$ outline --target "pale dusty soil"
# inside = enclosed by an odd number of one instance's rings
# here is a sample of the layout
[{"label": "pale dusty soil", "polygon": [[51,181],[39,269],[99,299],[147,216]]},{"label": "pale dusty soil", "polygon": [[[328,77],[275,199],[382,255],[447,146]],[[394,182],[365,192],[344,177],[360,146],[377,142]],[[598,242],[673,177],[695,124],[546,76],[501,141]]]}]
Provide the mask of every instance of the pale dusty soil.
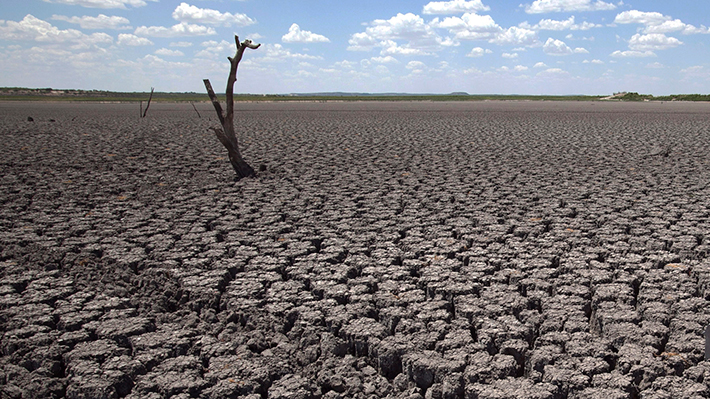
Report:
[{"label": "pale dusty soil", "polygon": [[0,349],[0,397],[5,398],[374,398],[710,398],[710,363],[704,361],[703,328],[710,323],[710,209],[710,106],[702,104],[485,102],[481,103],[332,103],[238,104],[243,153],[255,169],[265,166],[259,177],[236,182],[224,150],[207,128],[217,123],[209,104],[199,104],[200,119],[189,104],[152,104],[146,119],[139,119],[137,104],[0,103]]}]

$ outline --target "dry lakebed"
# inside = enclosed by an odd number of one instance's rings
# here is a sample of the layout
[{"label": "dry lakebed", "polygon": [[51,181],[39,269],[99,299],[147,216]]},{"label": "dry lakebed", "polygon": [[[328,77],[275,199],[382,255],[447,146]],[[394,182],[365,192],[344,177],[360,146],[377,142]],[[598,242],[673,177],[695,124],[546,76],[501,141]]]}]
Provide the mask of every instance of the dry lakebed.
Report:
[{"label": "dry lakebed", "polygon": [[705,328],[710,322],[710,105],[693,103],[513,102],[416,102],[238,103],[236,109],[237,132],[245,159],[258,171],[258,177],[236,181],[225,150],[208,128],[219,124],[210,104],[153,103],[145,119],[139,117],[138,104],[0,102],[0,350],[0,398],[293,398],[623,399],[710,398],[710,362],[705,361]]}]

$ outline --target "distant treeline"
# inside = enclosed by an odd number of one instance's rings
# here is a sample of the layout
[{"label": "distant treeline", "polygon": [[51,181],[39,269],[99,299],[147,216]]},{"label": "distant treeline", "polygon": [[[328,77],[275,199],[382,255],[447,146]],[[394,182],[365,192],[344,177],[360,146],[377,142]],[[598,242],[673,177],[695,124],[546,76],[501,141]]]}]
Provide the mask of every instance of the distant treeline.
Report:
[{"label": "distant treeline", "polygon": [[696,94],[674,94],[667,96],[655,96],[647,94],[640,94],[636,92],[630,92],[618,98],[623,101],[710,101],[710,95]]},{"label": "distant treeline", "polygon": [[[424,94],[388,93],[382,94],[360,93],[322,93],[266,95],[262,94],[235,94],[234,101],[313,101],[317,102],[332,101],[475,101],[498,100],[533,101],[591,101],[598,100],[602,96],[582,96],[520,95],[471,95],[461,92],[446,94]],[[34,89],[26,88],[0,88],[0,100],[33,101],[74,101],[133,102],[144,101],[148,99],[149,93],[139,92],[117,92],[94,90],[59,89],[45,88]],[[153,101],[174,102],[209,102],[208,94],[191,92],[176,93],[154,92]],[[221,101],[225,101],[223,94],[217,94]]]},{"label": "distant treeline", "polygon": [[[318,102],[329,101],[484,101],[488,100],[509,101],[595,101],[604,98],[604,96],[571,95],[567,96],[543,95],[471,95],[461,92],[446,94],[418,94],[396,93],[391,94],[353,93],[319,93],[297,94],[235,94],[234,101],[314,101]],[[0,87],[0,100],[31,101],[90,101],[113,102],[133,102],[146,101],[150,94],[146,92],[118,92],[94,90],[36,88]],[[624,94],[620,93],[614,99],[624,101],[710,101],[710,95],[694,94],[688,94],[664,96],[656,96],[629,92]],[[153,101],[166,102],[209,102],[207,93],[184,92],[154,92]],[[225,101],[223,94],[217,94],[221,101]]]},{"label": "distant treeline", "polygon": [[[7,87],[5,88],[0,88],[0,99],[5,100],[12,100],[73,101],[108,101],[129,102],[146,101],[151,93],[135,92],[117,92],[96,90],[63,89],[41,88],[27,88]],[[180,93],[162,93],[156,92],[153,96],[153,101],[179,102],[182,101],[207,101],[209,100],[206,94],[190,92]]]}]

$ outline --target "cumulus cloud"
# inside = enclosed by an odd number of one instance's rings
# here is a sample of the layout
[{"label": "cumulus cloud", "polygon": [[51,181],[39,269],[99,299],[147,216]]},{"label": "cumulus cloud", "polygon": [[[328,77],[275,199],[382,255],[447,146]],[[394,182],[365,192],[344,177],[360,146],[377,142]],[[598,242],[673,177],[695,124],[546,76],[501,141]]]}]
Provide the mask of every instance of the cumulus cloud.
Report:
[{"label": "cumulus cloud", "polygon": [[200,25],[191,24],[184,22],[182,22],[171,27],[157,26],[143,26],[136,28],[135,33],[136,35],[153,37],[161,37],[166,38],[188,36],[196,36],[213,35],[217,33],[213,28]]},{"label": "cumulus cloud", "polygon": [[371,61],[375,63],[398,63],[399,61],[395,58],[391,56],[385,56],[383,57],[373,57],[372,56]]},{"label": "cumulus cloud", "polygon": [[518,57],[519,56],[518,53],[502,53],[501,57],[509,59],[514,59]]},{"label": "cumulus cloud", "polygon": [[203,42],[200,44],[204,49],[194,54],[196,58],[215,58],[219,54],[226,54],[234,51],[234,43],[230,43],[224,40],[222,40],[219,42],[212,40]]},{"label": "cumulus cloud", "polygon": [[543,62],[538,62],[532,67],[535,68],[545,68],[548,66]]},{"label": "cumulus cloud", "polygon": [[513,26],[498,35],[489,42],[501,45],[516,45],[533,47],[540,44],[537,33],[532,30]]},{"label": "cumulus cloud", "polygon": [[452,38],[443,38],[437,33],[432,25],[428,24],[419,16],[411,13],[404,14],[400,13],[388,20],[375,20],[371,22],[365,31],[353,34],[349,40],[348,51],[366,51],[375,48],[381,48],[381,55],[426,55],[446,47],[458,45]]},{"label": "cumulus cloud", "polygon": [[407,63],[406,68],[409,69],[421,69],[426,68],[426,64],[420,61],[411,61]]},{"label": "cumulus cloud", "polygon": [[621,24],[630,24],[632,23],[648,25],[655,25],[660,24],[670,19],[671,18],[663,15],[663,14],[656,12],[644,12],[636,10],[631,10],[627,11],[624,11],[618,14],[615,18],[614,23]]},{"label": "cumulus cloud", "polygon": [[155,54],[165,56],[184,56],[184,53],[178,50],[173,50],[165,48],[162,48],[155,51]]},{"label": "cumulus cloud", "polygon": [[351,61],[345,60],[342,61],[336,62],[335,61],[334,65],[345,69],[352,69],[356,64],[356,63]]},{"label": "cumulus cloud", "polygon": [[481,57],[486,54],[490,54],[494,52],[488,49],[484,49],[480,47],[474,47],[467,55],[467,57]]},{"label": "cumulus cloud", "polygon": [[535,0],[532,4],[526,5],[525,10],[526,12],[531,14],[557,12],[569,12],[592,11],[612,10],[616,9],[616,5],[599,0],[595,1],[591,0]]},{"label": "cumulus cloud", "polygon": [[119,34],[118,37],[117,44],[125,46],[138,46],[153,45],[153,42],[146,38],[139,37],[135,35],[131,34]]},{"label": "cumulus cloud", "polygon": [[[127,6],[138,7],[146,6],[147,4],[145,0],[44,0],[45,2],[50,3],[69,5],[76,5],[88,8],[117,9],[127,9]],[[156,2],[159,0],[146,0],[149,1]]]},{"label": "cumulus cloud", "polygon": [[644,51],[663,50],[676,47],[684,43],[673,37],[669,37],[664,34],[656,33],[643,35],[637,33],[629,40],[629,47],[631,50]]},{"label": "cumulus cloud", "polygon": [[543,46],[543,52],[549,55],[558,56],[569,55],[575,52],[564,42],[558,39],[548,38],[548,39]]},{"label": "cumulus cloud", "polygon": [[575,23],[575,18],[576,17],[572,16],[566,20],[561,20],[545,19],[541,20],[538,24],[531,26],[525,23],[524,23],[519,26],[529,28],[535,30],[550,30],[554,31],[573,30],[587,30],[598,27],[601,27],[601,25],[596,24],[585,21],[580,24]]},{"label": "cumulus cloud", "polygon": [[431,23],[432,27],[447,29],[454,35],[456,39],[467,40],[491,40],[505,31],[488,15],[480,15],[473,13],[466,13],[460,17],[448,17],[440,21],[437,17]]},{"label": "cumulus cloud", "polygon": [[542,71],[537,74],[539,76],[555,76],[566,75],[569,73],[560,68],[549,68],[543,71]]},{"label": "cumulus cloud", "polygon": [[589,63],[593,64],[602,65],[604,64],[604,61],[598,59],[594,59],[592,60],[584,60],[583,63],[585,64],[589,64]]},{"label": "cumulus cloud", "polygon": [[529,69],[527,66],[519,65],[518,65],[514,67],[514,69],[515,71],[520,72],[526,71]]},{"label": "cumulus cloud", "polygon": [[62,30],[45,21],[28,14],[20,21],[0,21],[0,39],[15,41],[34,41],[48,43],[69,43],[76,48],[105,43],[110,43],[114,40],[105,33],[94,33],[90,35],[85,34],[79,30],[71,29]]},{"label": "cumulus cloud", "polygon": [[704,79],[710,78],[710,73],[705,67],[700,65],[690,66],[679,71],[688,78],[706,78]]},{"label": "cumulus cloud", "polygon": [[491,8],[484,5],[481,0],[472,0],[468,1],[464,0],[454,0],[452,1],[434,1],[429,3],[424,6],[423,11],[424,14],[457,14],[469,12],[487,11]]},{"label": "cumulus cloud", "polygon": [[51,19],[53,20],[57,20],[79,25],[82,29],[129,29],[129,21],[127,18],[116,16],[107,16],[103,14],[100,14],[96,17],[86,16],[78,17],[76,16],[70,17],[62,15],[53,15]]},{"label": "cumulus cloud", "polygon": [[256,21],[244,14],[238,13],[234,14],[227,12],[223,13],[217,10],[200,8],[183,2],[173,11],[172,17],[176,20],[186,23],[206,24],[216,26],[247,26],[255,24]]},{"label": "cumulus cloud", "polygon": [[657,12],[644,12],[636,10],[630,10],[619,13],[615,18],[614,23],[619,24],[641,24],[645,26],[642,32],[647,34],[660,33],[680,32],[683,34],[697,34],[702,33],[706,34],[710,33],[710,29],[704,26],[698,27],[688,24],[683,23],[681,20],[670,17]]},{"label": "cumulus cloud", "polygon": [[327,42],[331,42],[328,38],[322,35],[313,33],[309,31],[301,30],[298,24],[293,23],[289,29],[288,33],[282,36],[282,41],[286,43],[306,43]]},{"label": "cumulus cloud", "polygon": [[286,49],[280,44],[267,44],[261,47],[264,49],[263,56],[258,58],[258,60],[269,62],[282,62],[289,59],[302,60],[319,60],[323,57],[299,53],[294,53]]},{"label": "cumulus cloud", "polygon": [[633,50],[621,51],[617,50],[610,54],[612,57],[619,58],[632,58],[649,57],[653,57],[657,55],[652,51],[637,51]]}]

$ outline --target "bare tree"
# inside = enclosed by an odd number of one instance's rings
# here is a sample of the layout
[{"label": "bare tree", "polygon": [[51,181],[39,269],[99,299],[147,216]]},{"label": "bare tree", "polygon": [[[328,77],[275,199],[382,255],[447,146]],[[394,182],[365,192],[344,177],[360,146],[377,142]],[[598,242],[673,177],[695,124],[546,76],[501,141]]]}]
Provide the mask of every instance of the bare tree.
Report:
[{"label": "bare tree", "polygon": [[151,87],[151,90],[150,95],[144,112],[142,106],[143,101],[140,101],[140,109],[141,118],[145,118],[149,107],[151,102],[154,91],[154,89],[155,88]]},{"label": "bare tree", "polygon": [[227,111],[225,115],[208,79],[203,80],[209,96],[218,115],[222,128],[212,128],[218,139],[225,147],[228,151],[230,161],[236,173],[238,178],[253,176],[255,175],[254,169],[244,161],[238,147],[238,142],[234,128],[234,110],[233,87],[237,79],[237,69],[246,48],[257,49],[261,44],[253,44],[251,40],[246,40],[240,44],[239,37],[235,34],[235,40],[237,49],[235,57],[228,57],[231,64],[226,90],[226,103]]}]

